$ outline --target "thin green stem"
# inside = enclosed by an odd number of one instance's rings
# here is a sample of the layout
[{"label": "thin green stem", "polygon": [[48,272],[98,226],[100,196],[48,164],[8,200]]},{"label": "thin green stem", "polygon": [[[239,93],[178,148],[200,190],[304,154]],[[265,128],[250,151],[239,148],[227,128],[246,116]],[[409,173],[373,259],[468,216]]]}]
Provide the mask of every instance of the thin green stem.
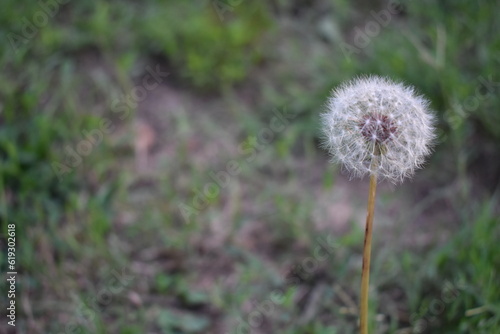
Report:
[{"label": "thin green stem", "polygon": [[372,172],[370,178],[370,183],[368,205],[366,222],[365,233],[363,256],[361,289],[360,312],[360,334],[368,334],[368,305],[369,283],[371,252],[372,236],[373,222],[375,202],[377,181],[376,173],[373,172],[376,163],[375,159],[372,163]]}]

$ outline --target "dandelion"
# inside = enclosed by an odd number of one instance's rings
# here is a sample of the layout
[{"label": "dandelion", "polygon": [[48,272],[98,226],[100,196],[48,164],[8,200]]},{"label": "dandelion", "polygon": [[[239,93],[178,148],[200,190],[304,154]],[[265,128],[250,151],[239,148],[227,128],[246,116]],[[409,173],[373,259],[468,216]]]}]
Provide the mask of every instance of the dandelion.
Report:
[{"label": "dandelion", "polygon": [[414,89],[381,77],[373,77],[358,78],[334,91],[327,104],[327,111],[321,115],[323,127],[323,146],[330,152],[333,162],[339,163],[353,176],[363,177],[370,174],[370,185],[364,245],[360,310],[360,326],[362,334],[368,333],[367,317],[368,309],[368,291],[372,228],[377,179],[386,179],[394,183],[402,182],[405,177],[410,177],[424,162],[425,157],[430,154],[434,137],[434,115],[430,110],[428,101],[415,93]]}]

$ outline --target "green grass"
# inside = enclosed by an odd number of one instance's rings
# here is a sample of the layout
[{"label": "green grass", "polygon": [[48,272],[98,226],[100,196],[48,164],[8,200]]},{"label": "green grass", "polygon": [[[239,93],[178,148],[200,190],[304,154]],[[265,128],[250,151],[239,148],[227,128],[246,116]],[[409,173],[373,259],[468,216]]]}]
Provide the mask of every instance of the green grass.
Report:
[{"label": "green grass", "polygon": [[[384,3],[318,1],[306,9],[297,3],[233,2],[234,8],[221,20],[211,3],[179,4],[173,1],[121,2],[96,1],[63,5],[15,53],[9,42],[0,45],[0,60],[3,70],[0,80],[0,215],[2,223],[2,272],[6,272],[6,225],[16,223],[18,285],[16,330],[21,333],[235,333],[252,323],[260,333],[355,333],[360,280],[366,181],[346,181],[318,147],[318,114],[331,87],[355,75],[367,73],[383,74],[412,83],[431,100],[438,113],[439,144],[430,162],[414,181],[394,190],[383,188],[376,208],[370,306],[373,333],[466,333],[496,333],[500,328],[497,241],[499,236],[498,161],[495,155],[500,145],[498,79],[494,74],[498,59],[497,5],[494,1],[411,2],[358,54],[346,59],[338,43],[352,43],[352,32],[371,19],[370,12],[386,8]],[[22,34],[24,16],[29,20],[42,9],[38,3],[19,3],[6,0],[0,15],[0,36],[8,42],[9,33]],[[161,85],[149,92],[144,102],[120,111],[128,114],[121,120],[113,106],[131,94],[147,74],[146,66],[158,66],[170,74]],[[186,224],[178,205],[188,204],[213,181],[210,174],[228,170],[231,161],[241,168]],[[155,145],[150,149],[152,168],[139,169],[135,156],[136,126],[139,121],[149,124],[155,132]],[[102,119],[109,119],[113,126],[76,166],[71,166],[66,147],[77,149],[88,131],[102,128]],[[269,141],[261,131],[270,127],[276,109],[294,114],[283,131],[274,131]],[[327,239],[334,245],[325,258],[317,250]],[[54,171],[54,162],[70,167],[64,175]],[[493,81],[488,95],[481,78]],[[2,279],[0,289],[3,295],[8,285]],[[478,101],[474,108],[465,108],[471,100]],[[3,318],[0,329],[8,328]]]}]

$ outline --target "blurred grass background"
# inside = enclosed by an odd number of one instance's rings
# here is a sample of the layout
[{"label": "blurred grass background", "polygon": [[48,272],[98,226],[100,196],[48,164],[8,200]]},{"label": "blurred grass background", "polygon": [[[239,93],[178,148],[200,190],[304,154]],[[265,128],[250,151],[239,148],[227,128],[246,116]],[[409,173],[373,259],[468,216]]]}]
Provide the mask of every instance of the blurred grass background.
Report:
[{"label": "blurred grass background", "polygon": [[[482,0],[410,1],[279,0],[269,1],[136,1],[36,2],[3,0],[0,15],[0,114],[1,264],[6,273],[6,224],[17,224],[17,333],[356,333],[356,327],[367,182],[347,179],[318,146],[318,116],[332,87],[359,74],[379,74],[409,83],[429,98],[438,115],[439,137],[435,153],[413,180],[397,187],[382,186],[376,209],[371,287],[372,333],[500,333],[499,223],[500,141],[500,43],[499,2]],[[276,113],[291,115],[283,130],[268,132]],[[235,170],[223,187],[214,187],[214,175]],[[325,243],[333,245],[328,256],[322,258],[316,250]],[[10,330],[5,317],[0,324],[1,332]],[[2,296],[6,295],[7,283],[1,279]]]}]

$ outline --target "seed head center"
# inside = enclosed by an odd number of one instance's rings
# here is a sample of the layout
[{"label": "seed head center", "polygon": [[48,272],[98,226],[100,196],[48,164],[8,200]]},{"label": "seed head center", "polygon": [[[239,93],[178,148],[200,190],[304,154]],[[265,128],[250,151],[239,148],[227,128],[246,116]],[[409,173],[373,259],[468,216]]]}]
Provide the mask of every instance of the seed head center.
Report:
[{"label": "seed head center", "polygon": [[358,124],[362,134],[368,141],[373,141],[379,144],[391,139],[396,134],[397,128],[395,122],[389,117],[385,115],[379,115],[375,114],[365,116]]}]

